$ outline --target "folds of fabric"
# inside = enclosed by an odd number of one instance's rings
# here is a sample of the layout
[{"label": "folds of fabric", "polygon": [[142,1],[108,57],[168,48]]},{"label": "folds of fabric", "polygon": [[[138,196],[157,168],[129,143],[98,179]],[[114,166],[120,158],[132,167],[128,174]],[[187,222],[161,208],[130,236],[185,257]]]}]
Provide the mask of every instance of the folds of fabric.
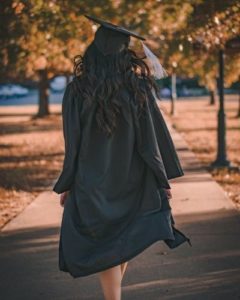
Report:
[{"label": "folds of fabric", "polygon": [[[142,158],[153,171],[159,183],[159,187],[170,188],[168,179],[184,176],[175,147],[164,119],[150,90],[145,87],[148,94],[148,100],[145,104],[145,112],[138,119],[137,112],[137,107],[132,100],[131,102],[132,116],[134,123],[136,134],[138,151]],[[65,146],[65,154],[62,172],[54,186],[53,190],[59,194],[70,189],[73,182],[78,162],[77,157],[81,141],[82,130],[80,120],[81,102],[73,92],[72,83],[69,83],[65,91],[62,104],[62,113],[63,127]]]},{"label": "folds of fabric", "polygon": [[159,185],[159,187],[166,188],[170,188],[164,166],[160,151],[159,150],[153,120],[148,101],[146,101],[144,107],[144,111],[139,118],[137,112],[137,108],[132,102],[133,111],[133,115],[136,133],[136,139],[138,151],[142,158],[153,172],[155,175]]},{"label": "folds of fabric", "polygon": [[154,97],[152,92],[146,84],[142,81],[148,95],[149,107],[152,118],[157,140],[158,147],[160,151],[162,159],[167,176],[168,180],[169,179],[180,177],[184,175],[184,172],[180,163],[180,161],[173,141],[166,123]]},{"label": "folds of fabric", "polygon": [[71,186],[73,182],[78,162],[77,158],[80,145],[81,137],[80,110],[81,112],[81,102],[78,98],[73,92],[72,86],[73,82],[70,82],[67,86],[63,97],[62,106],[62,123],[64,139],[65,147],[65,153],[62,171],[52,190],[59,194],[64,192],[70,190]]},{"label": "folds of fabric", "polygon": [[61,227],[59,247],[59,269],[68,272],[74,277],[92,274],[132,258],[156,241],[163,240],[171,249],[189,240],[182,232],[174,228],[174,222],[165,189],[170,187],[168,179],[180,176],[183,174],[172,140],[162,117],[150,94],[145,104],[144,112],[138,117],[138,108],[127,90],[121,89],[123,101],[118,103],[122,113],[118,120],[118,124],[115,134],[109,138],[99,129],[96,119],[96,103],[91,106],[85,105],[80,96],[75,93],[72,81],[67,87],[64,94],[62,106],[63,129],[65,145],[65,154],[62,171],[52,190],[59,194],[69,190],[64,209]]}]

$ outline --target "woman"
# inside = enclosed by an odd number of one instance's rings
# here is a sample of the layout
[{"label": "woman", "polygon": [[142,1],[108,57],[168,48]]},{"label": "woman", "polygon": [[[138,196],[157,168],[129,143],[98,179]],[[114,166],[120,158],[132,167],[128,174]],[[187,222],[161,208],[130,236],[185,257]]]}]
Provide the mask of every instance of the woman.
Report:
[{"label": "woman", "polygon": [[163,240],[170,248],[174,248],[187,241],[191,245],[189,238],[175,228],[169,200],[172,196],[168,180],[184,175],[169,132],[151,91],[153,88],[157,93],[157,88],[146,63],[133,50],[129,49],[130,37],[143,38],[121,27],[87,16],[91,20],[101,24],[96,33],[93,41],[86,50],[83,56],[78,56],[75,62],[75,75],[73,81],[68,84],[64,94],[62,108],[65,154],[62,172],[52,190],[61,195],[60,202],[64,209],[61,227],[59,247],[59,269],[70,273],[73,278],[99,273],[105,299],[117,300],[121,299],[121,282],[129,260],[158,240]]}]

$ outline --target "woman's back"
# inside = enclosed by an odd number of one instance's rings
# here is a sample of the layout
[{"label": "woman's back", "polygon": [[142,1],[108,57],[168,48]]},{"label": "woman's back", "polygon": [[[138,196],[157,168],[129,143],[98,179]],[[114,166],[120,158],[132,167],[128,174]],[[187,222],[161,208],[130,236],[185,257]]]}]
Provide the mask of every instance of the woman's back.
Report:
[{"label": "woman's back", "polygon": [[[122,88],[121,92],[123,101],[118,102],[120,112],[117,119],[117,126],[113,135],[107,137],[106,133],[99,129],[96,119],[96,102],[90,106],[82,101],[81,96],[74,88],[74,82],[71,82],[67,87],[63,101],[63,116],[65,133],[66,142],[67,140],[64,172],[55,186],[54,191],[60,191],[70,187],[63,184],[71,182],[71,187],[75,192],[76,197],[81,199],[78,204],[79,213],[81,210],[82,222],[87,222],[88,226],[94,225],[98,226],[103,222],[107,224],[112,223],[117,223],[124,218],[130,218],[137,209],[144,209],[148,211],[160,208],[161,203],[158,190],[159,185],[156,179],[154,172],[158,172],[164,180],[162,180],[162,186],[167,185],[167,178],[162,165],[159,165],[161,158],[154,135],[151,135],[152,125],[149,113],[142,115],[142,120],[137,115],[137,106],[133,98],[127,89]],[[144,134],[149,139],[147,145],[141,145],[140,135]],[[151,161],[151,155],[154,155],[155,162]],[[86,209],[86,202],[90,208]]]},{"label": "woman's back", "polygon": [[[170,189],[168,179],[182,176],[183,172],[170,135],[151,91],[152,80],[148,75],[147,68],[143,61],[132,52],[126,49],[115,55],[103,58],[95,46],[75,65],[76,75],[73,81],[69,83],[65,91],[62,104],[63,130],[65,145],[65,154],[62,172],[52,190],[58,193],[69,192],[64,208],[59,249],[59,264],[60,270],[68,272],[74,277],[85,276],[118,264],[135,256],[157,240],[164,240],[169,247],[173,248],[188,240],[186,236],[172,226],[173,222],[170,206],[165,189]],[[136,74],[140,67],[142,77]],[[112,77],[108,75],[114,70]],[[99,62],[99,57],[104,60]]]}]

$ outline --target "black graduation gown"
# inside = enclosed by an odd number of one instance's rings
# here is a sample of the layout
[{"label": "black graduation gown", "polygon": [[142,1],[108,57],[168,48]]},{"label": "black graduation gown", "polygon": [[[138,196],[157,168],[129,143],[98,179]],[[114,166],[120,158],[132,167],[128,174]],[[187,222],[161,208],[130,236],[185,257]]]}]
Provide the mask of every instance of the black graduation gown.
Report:
[{"label": "black graduation gown", "polygon": [[117,101],[122,113],[118,119],[118,125],[114,135],[109,138],[98,128],[95,117],[96,104],[89,107],[74,90],[74,80],[67,85],[63,98],[62,107],[63,131],[65,143],[65,154],[62,171],[52,190],[59,194],[69,190],[64,208],[61,225],[59,245],[59,269],[70,273],[72,277],[86,276],[103,270],[129,260],[158,240],[162,240],[172,249],[187,241],[191,245],[190,239],[174,227],[175,222],[171,213],[171,207],[164,188],[170,188],[168,180],[184,175],[172,140],[162,115],[150,90],[146,88],[142,79],[140,84],[148,94],[144,112],[139,119],[137,115],[138,110],[135,102],[127,90],[121,89],[123,101]]}]

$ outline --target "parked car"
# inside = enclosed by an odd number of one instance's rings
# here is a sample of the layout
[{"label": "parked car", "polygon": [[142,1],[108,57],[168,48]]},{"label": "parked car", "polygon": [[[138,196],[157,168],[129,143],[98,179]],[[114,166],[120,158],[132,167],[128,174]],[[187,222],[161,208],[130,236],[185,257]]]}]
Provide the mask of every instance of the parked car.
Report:
[{"label": "parked car", "polygon": [[29,90],[27,88],[20,86],[22,85],[14,84],[5,84],[0,86],[0,98],[2,99],[6,99],[16,97],[21,97],[25,96],[29,94]]},{"label": "parked car", "polygon": [[166,98],[170,98],[171,96],[171,90],[169,88],[165,87],[161,89],[160,92],[161,97]]},{"label": "parked car", "polygon": [[178,96],[181,97],[192,97],[203,96],[208,94],[208,92],[206,88],[198,87],[191,88],[187,87],[184,86],[183,88],[178,90]]},{"label": "parked car", "polygon": [[67,79],[66,76],[58,76],[54,78],[50,83],[50,89],[54,92],[59,93],[63,92],[65,88],[67,83]]}]

